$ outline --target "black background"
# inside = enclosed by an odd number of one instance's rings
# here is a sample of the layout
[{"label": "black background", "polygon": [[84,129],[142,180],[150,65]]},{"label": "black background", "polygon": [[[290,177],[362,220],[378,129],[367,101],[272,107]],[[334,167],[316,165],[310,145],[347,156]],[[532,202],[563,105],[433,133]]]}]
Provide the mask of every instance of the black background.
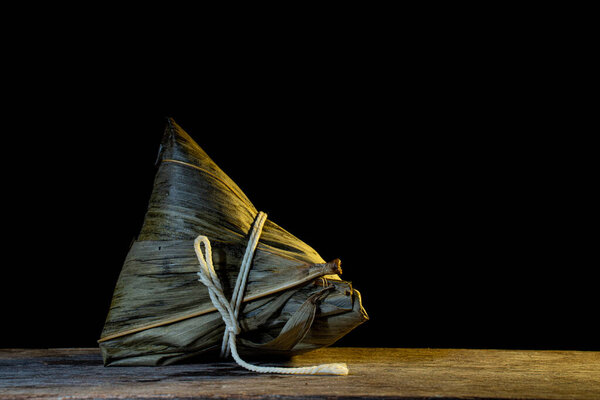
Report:
[{"label": "black background", "polygon": [[343,277],[361,291],[370,320],[339,341],[338,345],[359,346],[570,349],[600,350],[595,323],[597,315],[597,235],[591,195],[598,179],[590,177],[590,145],[578,137],[580,109],[571,109],[564,89],[531,51],[505,50],[495,38],[469,43],[463,49],[443,35],[386,41],[360,40],[361,35],[334,37],[317,49],[298,39],[257,44],[238,37],[227,46],[207,54],[206,47],[140,46],[77,52],[77,46],[61,51],[48,42],[37,49],[44,67],[21,63],[4,110],[4,168],[5,228],[10,237],[4,246],[1,347],[57,347],[96,346],[121,266],[130,243],[140,230],[153,181],[158,145],[168,117],[173,117],[268,217],[315,248],[325,259],[342,258]]}]

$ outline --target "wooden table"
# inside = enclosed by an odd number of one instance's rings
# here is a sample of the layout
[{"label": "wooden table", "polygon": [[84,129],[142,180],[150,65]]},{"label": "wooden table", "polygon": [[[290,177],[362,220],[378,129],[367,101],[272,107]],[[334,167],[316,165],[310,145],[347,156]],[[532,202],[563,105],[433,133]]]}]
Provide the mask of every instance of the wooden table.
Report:
[{"label": "wooden table", "polygon": [[104,367],[98,350],[91,348],[67,349],[0,349],[0,399],[65,398],[95,398],[106,399],[123,398],[152,399],[175,398],[179,399],[214,398],[275,398],[279,399],[304,398],[387,398],[420,399],[428,398],[511,399],[600,399],[600,352],[554,351],[516,351],[494,350],[357,348],[332,348],[319,350],[292,359],[287,365],[299,366],[327,362],[346,362],[350,370],[350,376],[298,376],[257,374],[249,372],[228,361],[158,367]]}]

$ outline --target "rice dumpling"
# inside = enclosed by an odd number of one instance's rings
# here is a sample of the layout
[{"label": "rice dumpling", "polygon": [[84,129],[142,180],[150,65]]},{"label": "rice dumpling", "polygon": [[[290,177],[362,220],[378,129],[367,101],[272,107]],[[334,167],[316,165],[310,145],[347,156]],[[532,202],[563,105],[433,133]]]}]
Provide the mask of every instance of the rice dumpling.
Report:
[{"label": "rice dumpling", "polygon": [[[219,353],[238,352],[240,356],[293,355],[330,345],[368,319],[361,303],[360,293],[340,278],[341,265],[339,260],[326,261],[312,248],[276,224],[258,211],[242,191],[180,126],[169,118],[160,147],[155,181],[141,230],[129,249],[114,291],[112,301],[99,343],[105,366],[134,365],[165,365],[190,359],[201,360]],[[231,313],[229,321],[223,313]],[[217,300],[227,298],[226,304]]]}]

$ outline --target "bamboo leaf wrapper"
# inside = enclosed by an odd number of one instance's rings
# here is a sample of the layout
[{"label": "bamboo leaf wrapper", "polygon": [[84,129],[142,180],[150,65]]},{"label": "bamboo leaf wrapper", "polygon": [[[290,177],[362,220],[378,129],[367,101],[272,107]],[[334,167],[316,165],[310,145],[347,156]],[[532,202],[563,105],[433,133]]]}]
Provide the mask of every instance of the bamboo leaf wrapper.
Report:
[{"label": "bamboo leaf wrapper", "polygon": [[[106,365],[164,365],[189,359],[213,356],[220,350],[225,326],[209,297],[206,287],[197,281],[198,261],[194,252],[193,241],[199,234],[206,235],[212,244],[212,255],[215,268],[228,299],[235,285],[251,227],[258,211],[237,185],[224,173],[183,129],[170,118],[161,144],[155,181],[142,228],[127,255],[114,291],[113,298],[99,343]],[[252,261],[239,318],[242,333],[238,337],[238,349],[241,355],[291,355],[330,345],[369,318],[361,304],[360,293],[339,277],[341,271],[339,259],[327,262],[312,248],[267,218]]]}]

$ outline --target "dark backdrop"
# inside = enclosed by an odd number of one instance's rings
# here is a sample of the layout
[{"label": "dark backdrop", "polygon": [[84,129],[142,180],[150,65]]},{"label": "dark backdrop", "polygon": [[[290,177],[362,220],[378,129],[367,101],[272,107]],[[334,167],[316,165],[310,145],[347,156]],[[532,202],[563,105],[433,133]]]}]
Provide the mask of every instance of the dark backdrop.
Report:
[{"label": "dark backdrop", "polygon": [[[18,83],[5,110],[3,134],[4,148],[5,228],[9,238],[4,246],[1,347],[96,346],[116,281],[129,245],[140,229],[156,169],[154,163],[167,117],[173,117],[271,219],[316,249],[325,259],[342,258],[343,277],[361,291],[370,320],[339,341],[339,345],[356,346],[525,348],[600,350],[600,342],[592,325],[597,313],[597,240],[588,232],[593,226],[590,188],[598,182],[590,180],[588,146],[574,136],[578,121],[540,71],[522,66],[518,71],[502,65],[465,63],[414,51],[397,64],[384,52],[371,52],[366,61],[324,62],[322,58],[287,58],[284,64],[213,64],[209,70],[195,70],[182,80],[177,67],[166,77],[147,73],[143,67],[120,69],[102,58],[91,58],[65,71],[29,75]],[[146,62],[186,64],[167,51],[152,55]]]}]

